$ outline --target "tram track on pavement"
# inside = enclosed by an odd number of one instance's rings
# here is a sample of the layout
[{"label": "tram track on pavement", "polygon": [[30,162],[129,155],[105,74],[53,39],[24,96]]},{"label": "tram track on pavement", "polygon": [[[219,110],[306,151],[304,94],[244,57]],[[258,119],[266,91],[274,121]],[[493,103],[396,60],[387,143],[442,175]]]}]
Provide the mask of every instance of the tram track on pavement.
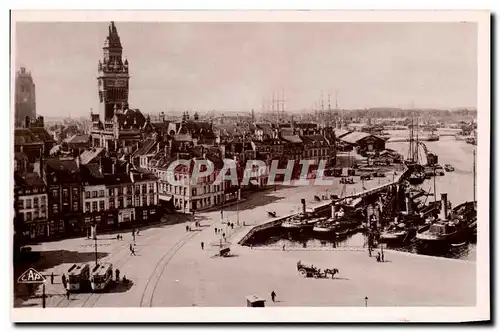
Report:
[{"label": "tram track on pavement", "polygon": [[[76,296],[78,300],[83,300],[81,307],[92,307],[96,304],[100,297],[107,293],[75,293],[71,296]],[[109,258],[107,259],[100,260],[100,262],[105,263],[111,260],[117,254],[123,251],[123,252],[127,253],[126,249],[129,247],[130,243],[129,241],[124,241],[125,243],[112,250],[108,255]],[[128,261],[130,257],[126,254],[125,257],[119,260],[118,263],[110,261],[113,263],[113,269],[117,268],[120,270]],[[56,305],[56,307],[64,308],[65,307],[69,307],[71,303],[71,300],[67,300],[65,294],[63,294],[61,299]],[[151,240],[155,241],[157,238],[161,238],[164,234],[160,233],[155,233],[150,236],[147,236],[141,240],[151,241]],[[164,228],[167,229],[171,228],[176,225],[169,225]]]},{"label": "tram track on pavement", "polygon": [[152,307],[154,295],[158,284],[166,268],[172,259],[179,250],[188,242],[198,234],[198,232],[194,232],[189,234],[185,236],[180,240],[171,248],[163,255],[156,265],[154,270],[148,279],[146,286],[142,294],[141,298],[140,307]]}]

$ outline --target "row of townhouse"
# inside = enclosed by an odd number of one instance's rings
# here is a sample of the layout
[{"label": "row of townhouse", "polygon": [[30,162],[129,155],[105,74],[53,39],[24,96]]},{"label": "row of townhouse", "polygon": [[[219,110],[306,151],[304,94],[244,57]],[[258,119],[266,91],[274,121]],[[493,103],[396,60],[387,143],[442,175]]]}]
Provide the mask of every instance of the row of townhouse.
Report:
[{"label": "row of townhouse", "polygon": [[98,230],[103,230],[132,227],[136,224],[146,223],[157,220],[162,215],[158,208],[158,191],[157,178],[152,174],[143,170],[130,169],[130,165],[121,168],[114,165],[108,170],[103,170],[102,166],[95,164],[80,164],[79,158],[74,159],[54,158],[47,160],[42,168],[42,174],[34,173],[14,174],[15,181],[14,196],[14,227],[17,234],[28,240],[58,238],[72,236],[80,236],[88,234],[92,225],[96,225]]}]

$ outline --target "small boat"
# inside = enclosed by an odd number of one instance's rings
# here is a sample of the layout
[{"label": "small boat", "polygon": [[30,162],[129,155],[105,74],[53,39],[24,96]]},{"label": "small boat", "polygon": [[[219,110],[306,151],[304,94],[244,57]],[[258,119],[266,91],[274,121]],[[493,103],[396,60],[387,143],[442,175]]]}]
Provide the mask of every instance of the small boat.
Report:
[{"label": "small boat", "polygon": [[417,172],[413,172],[409,177],[408,180],[411,185],[418,185],[423,183],[426,178],[426,174],[424,172],[420,171],[415,171]]},{"label": "small boat", "polygon": [[409,229],[407,228],[405,223],[397,223],[399,224],[394,224],[390,225],[381,232],[379,237],[381,241],[386,242],[403,242],[406,237],[407,237],[409,233]]},{"label": "small boat", "polygon": [[445,170],[445,171],[449,172],[453,172],[455,170],[453,166],[450,164],[445,164],[444,168]]},{"label": "small boat", "polygon": [[326,219],[327,218],[315,218],[304,214],[300,214],[292,217],[284,221],[281,225],[282,228],[289,229],[312,229],[316,223],[317,223]]},{"label": "small boat", "polygon": [[319,233],[330,236],[334,235],[337,236],[344,236],[354,232],[358,230],[361,223],[360,221],[350,218],[345,218],[335,219],[331,218],[327,220],[317,224],[313,227],[313,231]]},{"label": "small boat", "polygon": [[473,229],[477,222],[477,216],[475,206],[475,202],[466,202],[454,208],[450,214],[450,218],[445,220],[438,220],[423,227],[418,230],[416,236],[417,239],[425,243],[432,244],[430,243],[439,244],[451,244],[457,240],[462,240]]},{"label": "small boat", "polygon": [[432,134],[428,136],[427,141],[439,141],[440,137],[438,136],[440,135]]},{"label": "small boat", "polygon": [[466,143],[474,145],[477,145],[477,141],[475,137],[469,137],[466,139]]}]

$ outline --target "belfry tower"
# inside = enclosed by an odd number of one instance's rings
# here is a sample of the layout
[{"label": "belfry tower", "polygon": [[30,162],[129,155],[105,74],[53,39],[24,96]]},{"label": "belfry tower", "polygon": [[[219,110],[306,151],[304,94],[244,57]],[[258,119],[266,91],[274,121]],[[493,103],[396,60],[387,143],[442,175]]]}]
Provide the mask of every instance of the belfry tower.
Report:
[{"label": "belfry tower", "polygon": [[97,79],[98,83],[99,103],[99,117],[101,122],[108,125],[112,123],[115,112],[122,112],[128,108],[129,79],[128,60],[123,61],[122,56],[122,45],[114,22],[111,22],[108,29],[108,35],[104,43],[103,50],[103,59],[98,62],[98,75]]}]

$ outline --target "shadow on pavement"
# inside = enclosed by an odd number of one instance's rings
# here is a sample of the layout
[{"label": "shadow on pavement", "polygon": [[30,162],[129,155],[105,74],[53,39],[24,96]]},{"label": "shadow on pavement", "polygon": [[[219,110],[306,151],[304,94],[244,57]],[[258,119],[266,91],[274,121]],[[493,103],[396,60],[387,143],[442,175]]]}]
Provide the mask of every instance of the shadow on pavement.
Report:
[{"label": "shadow on pavement", "polygon": [[[63,250],[53,250],[51,251],[43,251],[39,253],[39,259],[35,261],[14,262],[14,281],[17,281],[17,278],[29,268],[33,268],[44,275],[44,271],[65,263],[90,263],[96,260],[96,252],[82,252]],[[15,282],[14,285],[14,296],[17,298],[22,298],[24,299],[32,297],[36,293],[40,286],[35,284],[23,284]],[[97,252],[97,259],[102,259],[108,255],[108,253]],[[60,282],[60,277],[56,277],[55,283]],[[50,282],[50,276],[45,275],[46,279]]]},{"label": "shadow on pavement", "polygon": [[131,289],[134,283],[130,280],[126,281],[128,282],[112,282],[114,283],[110,285],[109,289],[106,290],[102,293],[123,293]]}]

